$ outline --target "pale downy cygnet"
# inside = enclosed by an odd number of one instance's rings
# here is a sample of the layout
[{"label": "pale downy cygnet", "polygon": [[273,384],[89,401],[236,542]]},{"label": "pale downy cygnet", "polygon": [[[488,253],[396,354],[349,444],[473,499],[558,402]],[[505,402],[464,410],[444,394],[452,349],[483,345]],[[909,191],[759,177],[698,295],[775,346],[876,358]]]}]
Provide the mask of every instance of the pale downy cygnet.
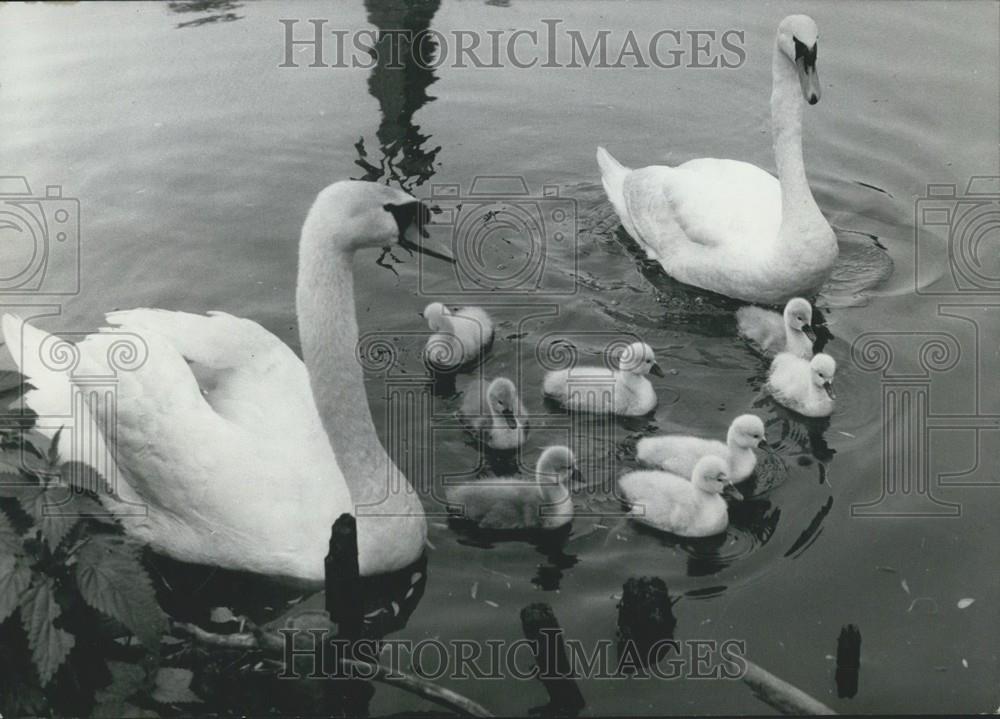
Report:
[{"label": "pale downy cygnet", "polygon": [[774,398],[781,404],[807,417],[827,417],[833,412],[835,405],[835,396],[832,385],[837,365],[832,357],[823,353],[817,355],[810,360],[805,360],[789,353],[781,353],[773,361],[769,372],[768,387]]},{"label": "pale downy cygnet", "polygon": [[424,350],[424,358],[431,368],[438,371],[455,370],[476,360],[490,345],[494,336],[494,327],[491,318],[481,307],[463,307],[452,310],[437,301],[428,305],[424,310],[423,315],[434,334],[429,338]]},{"label": "pale downy cygnet", "polygon": [[651,412],[657,405],[657,396],[647,374],[664,377],[661,367],[656,362],[653,350],[645,343],[637,342],[629,345],[624,349],[618,361],[618,369],[614,370],[604,367],[577,367],[547,372],[543,382],[543,392],[571,410],[600,413],[609,413],[626,416],[640,416]]},{"label": "pale downy cygnet", "polygon": [[534,478],[514,477],[490,477],[449,489],[447,495],[450,508],[459,516],[476,523],[481,529],[557,529],[573,520],[573,507],[569,481],[578,472],[572,451],[563,446],[553,446],[545,449],[538,461]]},{"label": "pale downy cygnet", "polygon": [[739,416],[733,420],[728,430],[726,442],[687,435],[672,435],[642,438],[637,445],[637,460],[685,477],[691,477],[695,465],[703,456],[712,455],[723,458],[727,463],[727,476],[731,482],[737,483],[751,477],[758,460],[753,448],[766,445],[764,441],[765,429],[762,421],[757,415],[747,414]]},{"label": "pale downy cygnet", "polygon": [[813,355],[813,341],[806,332],[811,331],[812,307],[808,301],[802,298],[794,298],[786,304],[782,316],[775,312],[752,306],[741,307],[736,313],[739,334],[749,340],[762,352],[767,355],[775,355],[781,352],[788,352],[805,359],[810,359]]},{"label": "pale downy cygnet", "polygon": [[500,450],[510,450],[519,447],[524,443],[527,434],[528,420],[514,383],[507,378],[499,377],[490,381],[482,380],[471,383],[465,390],[460,414],[462,419],[473,433],[482,439],[488,447]]},{"label": "pale downy cygnet", "polygon": [[[724,532],[728,525],[728,511],[726,501],[721,495],[725,488],[731,484],[726,474],[727,465],[724,459],[710,454],[699,460],[694,468],[691,480],[673,473],[655,470],[630,472],[619,479],[618,486],[623,496],[631,506],[630,516],[640,523],[684,537],[706,537]],[[733,494],[738,500],[743,497],[734,489]]]}]

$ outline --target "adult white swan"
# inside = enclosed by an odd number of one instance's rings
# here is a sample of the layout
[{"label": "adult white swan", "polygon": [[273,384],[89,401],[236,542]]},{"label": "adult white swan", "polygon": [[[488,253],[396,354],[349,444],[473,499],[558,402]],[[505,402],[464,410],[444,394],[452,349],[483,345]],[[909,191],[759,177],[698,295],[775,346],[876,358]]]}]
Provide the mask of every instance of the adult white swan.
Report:
[{"label": "adult white swan", "polygon": [[[407,480],[401,477],[378,440],[371,416],[358,360],[352,260],[356,250],[400,244],[427,252],[406,239],[422,208],[415,198],[399,190],[369,182],[343,181],[320,192],[301,229],[297,288],[297,311],[305,365],[288,346],[255,322],[218,312],[205,316],[147,308],[108,314],[108,327],[76,344],[76,370],[53,369],[49,356],[57,339],[9,315],[3,317],[3,334],[16,363],[35,388],[24,396],[28,406],[42,417],[65,415],[73,384],[81,376],[107,371],[108,352],[124,331],[141,337],[147,356],[139,368],[118,374],[115,454],[100,470],[118,478],[112,492],[98,492],[103,503],[121,519],[127,531],[176,559],[314,582],[322,580],[331,524],[344,511],[357,515],[360,571],[367,575],[397,570],[417,560],[425,545],[426,525],[421,503]],[[108,417],[92,403],[82,426],[63,430],[60,443],[63,459],[72,459],[73,446],[101,441]]]},{"label": "adult white swan", "polygon": [[676,167],[653,166],[632,170],[621,165],[602,147],[597,152],[604,188],[625,229],[667,273],[680,281],[742,300],[776,305],[794,296],[814,293],[828,276],[838,256],[836,237],[814,200],[807,181],[802,156],[802,124],[803,100],[815,105],[821,94],[816,69],[818,29],[811,17],[792,14],[779,24],[773,56],[771,114],[774,151],[779,179],[747,162],[709,158],[693,159]]}]

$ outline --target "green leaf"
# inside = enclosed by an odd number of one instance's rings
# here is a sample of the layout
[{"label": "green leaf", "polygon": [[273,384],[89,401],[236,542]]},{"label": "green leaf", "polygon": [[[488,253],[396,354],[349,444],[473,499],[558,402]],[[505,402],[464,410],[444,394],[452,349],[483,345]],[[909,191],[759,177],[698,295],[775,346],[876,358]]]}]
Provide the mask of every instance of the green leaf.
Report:
[{"label": "green leaf", "polygon": [[33,659],[43,686],[47,685],[58,669],[62,665],[75,643],[74,636],[55,626],[55,621],[61,616],[61,610],[54,595],[53,579],[45,578],[25,593],[21,606],[21,619],[27,633]]},{"label": "green leaf", "polygon": [[49,465],[53,467],[58,466],[59,462],[58,460],[59,454],[58,448],[63,427],[61,426],[56,432],[52,439],[47,452],[47,458]]},{"label": "green leaf", "polygon": [[23,540],[14,529],[4,513],[0,511],[0,557],[5,556],[14,556],[23,554]]},{"label": "green leaf", "polygon": [[63,487],[39,488],[31,490],[19,498],[24,509],[33,519],[50,549],[54,552],[79,520],[81,515],[70,489]]},{"label": "green leaf", "polygon": [[96,692],[95,697],[96,705],[91,714],[94,718],[109,719],[131,715],[126,709],[128,699],[145,686],[146,678],[146,673],[140,666],[123,662],[109,661],[108,668],[112,676],[112,681],[109,686]]},{"label": "green leaf", "polygon": [[151,582],[139,559],[139,548],[120,537],[108,535],[96,535],[78,551],[75,574],[80,593],[88,605],[123,624],[148,648],[158,652],[160,637],[166,627],[165,617],[157,602]]},{"label": "green leaf", "polygon": [[30,479],[21,474],[15,466],[4,463],[0,465],[0,478],[0,497],[9,498],[18,498],[26,491],[32,489],[37,486],[37,482]]},{"label": "green leaf", "polygon": [[23,594],[29,586],[32,574],[30,568],[14,556],[10,555],[0,556],[0,623],[6,620],[17,607]]},{"label": "green leaf", "polygon": [[173,667],[163,667],[156,674],[156,686],[152,694],[152,698],[159,703],[166,704],[199,703],[201,699],[191,691],[190,686],[193,676],[192,672],[186,669]]}]

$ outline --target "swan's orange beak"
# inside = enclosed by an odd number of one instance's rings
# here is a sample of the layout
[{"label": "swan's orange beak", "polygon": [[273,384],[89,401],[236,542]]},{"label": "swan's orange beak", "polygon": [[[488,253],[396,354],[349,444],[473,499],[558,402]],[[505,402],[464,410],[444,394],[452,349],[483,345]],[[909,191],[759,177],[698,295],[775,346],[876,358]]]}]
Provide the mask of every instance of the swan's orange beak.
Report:
[{"label": "swan's orange beak", "polygon": [[803,96],[810,105],[814,105],[820,100],[821,92],[816,65],[818,49],[818,42],[808,48],[796,38],[795,42],[796,58],[795,62],[798,73]]}]

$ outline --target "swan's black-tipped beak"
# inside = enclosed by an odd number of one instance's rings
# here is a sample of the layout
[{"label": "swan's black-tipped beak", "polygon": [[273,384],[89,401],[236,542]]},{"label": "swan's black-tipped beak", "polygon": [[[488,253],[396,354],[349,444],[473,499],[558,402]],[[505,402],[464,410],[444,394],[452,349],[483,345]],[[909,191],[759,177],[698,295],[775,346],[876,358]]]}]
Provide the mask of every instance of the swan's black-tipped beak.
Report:
[{"label": "swan's black-tipped beak", "polygon": [[831,399],[835,399],[836,397],[835,393],[832,386],[832,382],[825,382],[822,386]]},{"label": "swan's black-tipped beak", "polygon": [[818,43],[814,43],[811,47],[808,47],[795,38],[796,64],[803,96],[810,105],[814,105],[820,101],[821,92],[816,65],[818,50]]},{"label": "swan's black-tipped beak", "polygon": [[662,369],[658,363],[654,362],[650,369],[650,373],[655,376],[663,378],[665,375]]},{"label": "swan's black-tipped beak", "polygon": [[511,409],[504,409],[501,414],[505,421],[507,425],[510,429],[516,429],[518,425],[516,418]]},{"label": "swan's black-tipped beak", "polygon": [[383,207],[394,215],[399,232],[398,244],[409,251],[419,253],[455,264],[455,259],[448,255],[424,246],[419,240],[429,238],[429,234],[425,228],[430,222],[430,210],[418,200],[401,204],[387,204]]}]

